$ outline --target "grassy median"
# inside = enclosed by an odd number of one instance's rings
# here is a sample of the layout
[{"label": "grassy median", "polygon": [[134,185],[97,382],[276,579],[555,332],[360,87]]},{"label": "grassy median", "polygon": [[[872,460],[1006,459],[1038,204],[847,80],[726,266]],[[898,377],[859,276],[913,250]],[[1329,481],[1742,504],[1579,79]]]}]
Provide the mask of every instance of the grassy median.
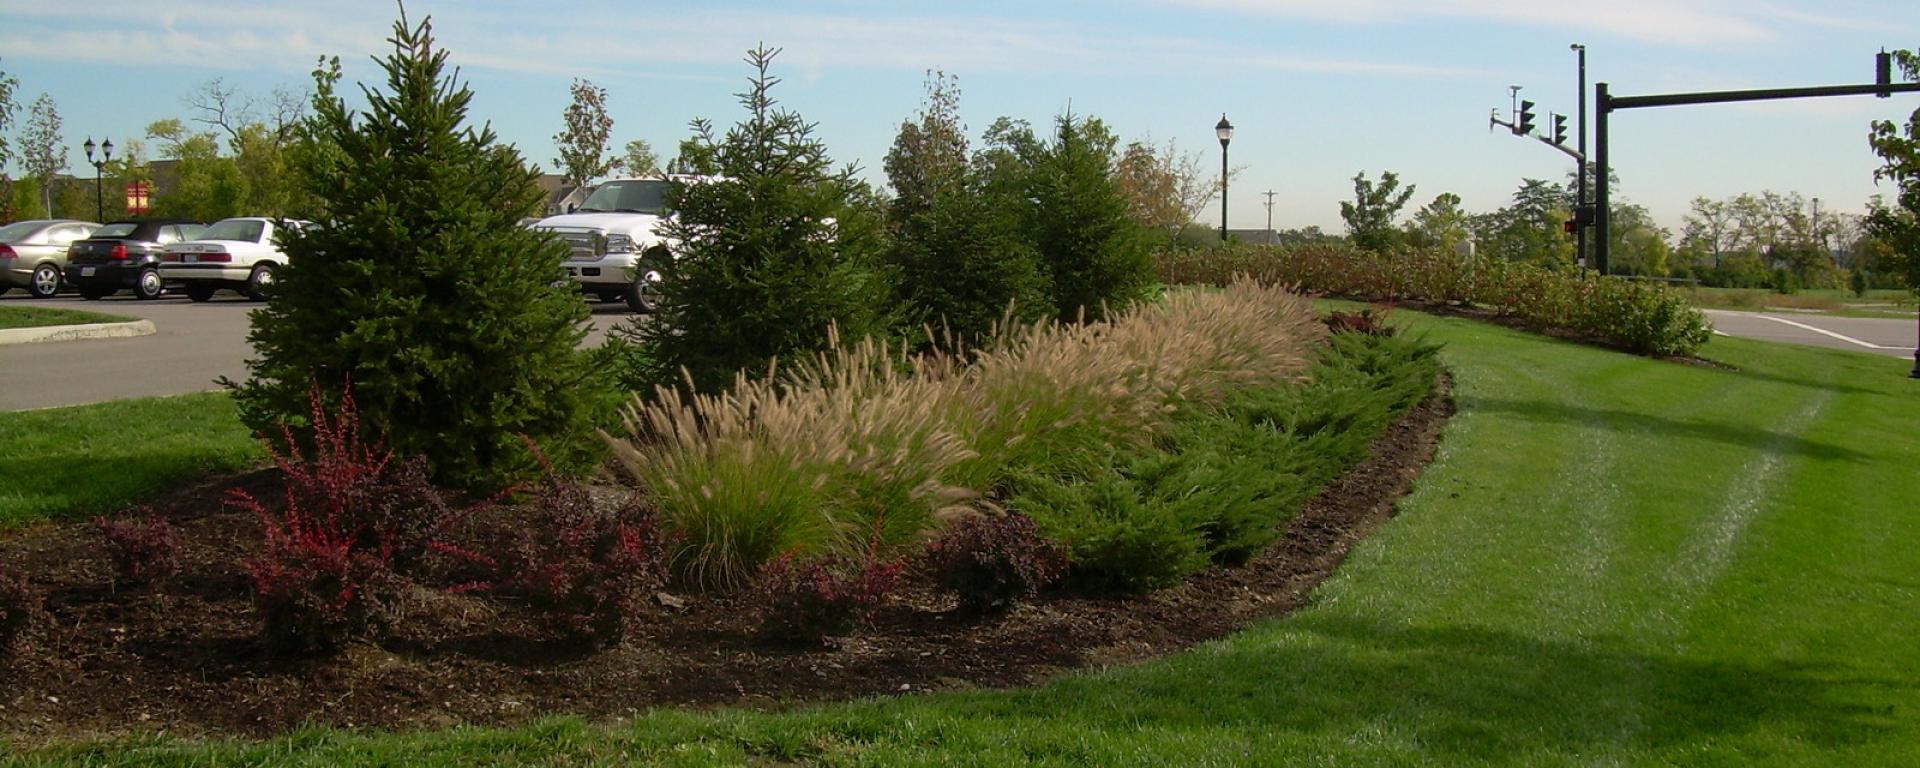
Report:
[{"label": "grassy median", "polygon": [[244,469],[266,458],[264,449],[240,422],[235,406],[225,393],[205,393],[168,397],[135,399],[81,406],[0,413],[0,529],[56,518],[111,512],[208,474]]},{"label": "grassy median", "polygon": [[129,322],[135,318],[77,310],[31,306],[0,306],[0,330],[52,326]]}]

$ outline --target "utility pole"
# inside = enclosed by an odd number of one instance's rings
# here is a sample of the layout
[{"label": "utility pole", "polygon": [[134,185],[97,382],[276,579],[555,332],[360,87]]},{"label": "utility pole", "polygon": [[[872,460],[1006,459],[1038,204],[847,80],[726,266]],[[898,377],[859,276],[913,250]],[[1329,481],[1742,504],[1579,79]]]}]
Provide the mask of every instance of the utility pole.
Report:
[{"label": "utility pole", "polygon": [[1590,218],[1585,214],[1588,203],[1588,192],[1589,166],[1585,159],[1587,147],[1586,49],[1583,44],[1575,43],[1570,46],[1577,53],[1578,69],[1578,89],[1577,150],[1579,154],[1577,162],[1576,250],[1577,263],[1583,272],[1588,268],[1587,235]]},{"label": "utility pole", "polygon": [[1266,228],[1270,235],[1273,231],[1272,214],[1276,192],[1271,190],[1262,193],[1266,199],[1265,204],[1267,215],[1267,224]]}]

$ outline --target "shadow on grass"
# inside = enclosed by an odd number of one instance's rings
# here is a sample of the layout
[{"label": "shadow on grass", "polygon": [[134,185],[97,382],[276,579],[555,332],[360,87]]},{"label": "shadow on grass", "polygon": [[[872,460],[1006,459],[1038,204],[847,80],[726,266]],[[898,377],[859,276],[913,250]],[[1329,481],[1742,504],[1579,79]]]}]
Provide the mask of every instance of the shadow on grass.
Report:
[{"label": "shadow on grass", "polygon": [[933,709],[993,719],[1064,719],[1068,728],[1167,735],[1231,727],[1284,749],[1298,739],[1341,743],[1384,726],[1429,757],[1452,760],[1511,760],[1544,752],[1592,756],[1614,750],[1656,750],[1706,744],[1732,749],[1726,739],[1748,733],[1829,748],[1883,740],[1897,730],[1892,709],[1860,703],[1868,691],[1897,691],[1887,698],[1912,698],[1914,682],[1867,679],[1852,669],[1831,666],[1686,658],[1646,652],[1611,637],[1556,641],[1476,627],[1417,628],[1313,616],[1259,629],[1229,642],[1224,652],[1195,652],[1164,663],[1093,678],[1068,679],[1042,692],[980,697],[958,707],[931,703]]},{"label": "shadow on grass", "polygon": [[159,494],[193,484],[211,475],[242,470],[258,461],[236,451],[217,448],[161,451],[146,454],[131,446],[124,451],[81,454],[65,453],[24,456],[0,456],[0,478],[6,479],[0,489],[0,528],[33,524],[45,520],[79,519],[94,514],[107,514],[147,501]]},{"label": "shadow on grass", "polygon": [[1782,452],[1815,459],[1860,462],[1871,460],[1871,456],[1858,450],[1748,426],[1668,418],[1636,412],[1578,406],[1555,402],[1474,397],[1460,397],[1457,404],[1461,412],[1496,413],[1535,423],[1606,426],[1668,438],[1711,441],[1755,451],[1775,453]]}]

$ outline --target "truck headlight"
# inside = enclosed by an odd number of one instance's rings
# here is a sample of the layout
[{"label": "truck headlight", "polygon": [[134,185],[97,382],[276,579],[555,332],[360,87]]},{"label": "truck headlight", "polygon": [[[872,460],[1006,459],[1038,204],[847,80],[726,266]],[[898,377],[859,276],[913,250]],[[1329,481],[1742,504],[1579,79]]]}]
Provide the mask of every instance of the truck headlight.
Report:
[{"label": "truck headlight", "polygon": [[605,237],[604,244],[604,253],[629,253],[635,251],[635,246],[631,236],[624,234],[610,234]]}]

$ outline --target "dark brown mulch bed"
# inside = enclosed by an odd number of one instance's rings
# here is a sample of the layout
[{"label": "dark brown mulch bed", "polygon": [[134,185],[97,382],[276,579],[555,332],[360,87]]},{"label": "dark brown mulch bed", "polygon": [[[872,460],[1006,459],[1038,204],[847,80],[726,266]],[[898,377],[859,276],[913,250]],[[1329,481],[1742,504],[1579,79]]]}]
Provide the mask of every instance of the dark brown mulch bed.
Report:
[{"label": "dark brown mulch bed", "polygon": [[243,486],[264,498],[277,493],[278,476],[262,471],[174,494],[153,503],[183,534],[182,573],[155,591],[115,591],[95,533],[85,524],[53,524],[11,534],[0,545],[0,566],[26,572],[47,595],[50,618],[28,633],[22,652],[0,664],[0,734],[31,741],[137,732],[264,735],[311,723],[390,728],[514,723],[551,712],[610,718],[656,705],[772,704],[935,689],[1024,685],[1079,667],[1131,662],[1165,654],[1292,610],[1343,560],[1351,544],[1385,520],[1432,456],[1452,407],[1443,378],[1439,392],[1388,430],[1373,446],[1372,457],[1324,489],[1290,525],[1282,541],[1243,568],[1214,568],[1177,587],[1130,599],[1051,595],[999,617],[976,619],[955,614],[952,601],[914,583],[874,616],[870,628],[825,648],[797,649],[760,640],[750,605],[729,597],[666,596],[623,644],[601,652],[545,639],[534,617],[510,604],[422,592],[413,635],[353,645],[333,658],[303,661],[275,657],[262,645],[240,564],[259,531],[252,518],[223,509],[220,500],[228,488]]}]

